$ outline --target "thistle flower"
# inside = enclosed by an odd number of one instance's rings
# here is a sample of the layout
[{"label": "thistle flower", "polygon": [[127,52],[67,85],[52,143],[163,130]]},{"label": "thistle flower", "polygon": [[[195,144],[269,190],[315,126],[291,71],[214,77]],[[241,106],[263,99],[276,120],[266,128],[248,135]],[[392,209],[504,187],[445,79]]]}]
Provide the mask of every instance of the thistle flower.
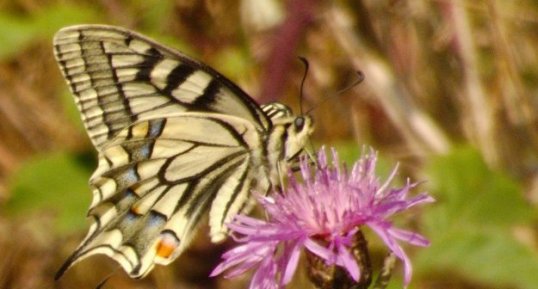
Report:
[{"label": "thistle flower", "polygon": [[408,181],[405,185],[399,188],[391,188],[390,184],[396,174],[396,167],[383,184],[375,174],[377,154],[372,150],[355,163],[351,172],[341,168],[336,151],[332,149],[332,165],[328,163],[324,148],[319,152],[317,167],[312,168],[306,158],[300,161],[301,182],[291,175],[289,185],[282,193],[275,193],[270,196],[256,196],[266,212],[269,220],[261,220],[238,214],[228,226],[239,245],[223,254],[223,260],[210,275],[215,276],[227,271],[224,277],[232,278],[242,274],[250,269],[257,268],[250,283],[250,289],[283,288],[291,279],[297,267],[301,251],[305,250],[325,261],[326,265],[335,265],[344,269],[357,282],[361,277],[361,267],[352,253],[353,239],[362,227],[366,226],[372,229],[396,256],[403,261],[405,285],[411,280],[412,267],[409,259],[397,241],[402,241],[418,246],[426,246],[430,243],[419,234],[397,228],[388,220],[390,216],[420,204],[432,202],[433,198],[424,192],[413,197],[408,197],[408,192],[417,185]]}]

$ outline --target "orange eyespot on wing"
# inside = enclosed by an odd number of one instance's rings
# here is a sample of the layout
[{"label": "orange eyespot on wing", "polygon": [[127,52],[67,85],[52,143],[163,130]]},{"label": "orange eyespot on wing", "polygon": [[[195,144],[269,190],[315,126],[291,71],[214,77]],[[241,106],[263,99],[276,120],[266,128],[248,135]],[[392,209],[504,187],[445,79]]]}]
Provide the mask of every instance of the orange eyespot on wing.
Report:
[{"label": "orange eyespot on wing", "polygon": [[172,232],[164,231],[161,234],[161,238],[158,242],[157,246],[156,247],[156,257],[159,258],[166,259],[170,259],[170,258],[179,246],[180,242],[175,236]]}]

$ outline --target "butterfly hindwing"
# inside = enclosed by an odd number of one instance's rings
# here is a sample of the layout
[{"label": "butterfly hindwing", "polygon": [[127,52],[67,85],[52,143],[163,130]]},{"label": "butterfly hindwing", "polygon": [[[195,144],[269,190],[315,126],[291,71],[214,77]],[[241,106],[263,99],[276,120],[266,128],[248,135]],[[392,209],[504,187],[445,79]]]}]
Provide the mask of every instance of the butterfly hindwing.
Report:
[{"label": "butterfly hindwing", "polygon": [[223,224],[240,210],[248,198],[251,176],[255,171],[252,167],[252,147],[262,147],[260,135],[252,124],[237,117],[217,115],[211,117],[198,113],[181,113],[163,118],[140,121],[119,132],[114,140],[102,148],[99,159],[99,166],[90,182],[93,189],[94,197],[89,213],[94,222],[85,240],[72,257],[74,262],[94,254],[105,254],[117,260],[132,277],[144,276],[156,264],[168,264],[187,246],[202,216],[210,210],[211,232],[215,239],[222,238],[226,230]]}]

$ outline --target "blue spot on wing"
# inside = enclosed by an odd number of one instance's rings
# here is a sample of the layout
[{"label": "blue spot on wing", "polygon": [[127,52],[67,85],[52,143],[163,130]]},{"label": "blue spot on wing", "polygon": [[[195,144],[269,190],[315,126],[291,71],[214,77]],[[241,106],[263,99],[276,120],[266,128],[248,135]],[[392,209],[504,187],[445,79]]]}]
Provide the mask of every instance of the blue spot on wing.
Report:
[{"label": "blue spot on wing", "polygon": [[151,120],[150,123],[149,135],[148,136],[149,138],[153,138],[157,137],[161,134],[164,127],[165,121],[164,119],[160,119],[156,120]]},{"label": "blue spot on wing", "polygon": [[139,148],[138,153],[140,159],[148,159],[150,155],[150,143],[145,143]]},{"label": "blue spot on wing", "polygon": [[125,219],[124,220],[128,222],[132,222],[138,219],[139,217],[140,219],[140,216],[131,211],[128,211],[125,216]]},{"label": "blue spot on wing", "polygon": [[166,220],[166,217],[162,214],[152,210],[149,215],[147,219],[147,225],[153,227],[160,227],[165,224]]},{"label": "blue spot on wing", "polygon": [[138,176],[136,171],[134,167],[129,167],[131,168],[127,169],[124,175],[124,180],[125,182],[130,184],[134,183],[138,181]]}]

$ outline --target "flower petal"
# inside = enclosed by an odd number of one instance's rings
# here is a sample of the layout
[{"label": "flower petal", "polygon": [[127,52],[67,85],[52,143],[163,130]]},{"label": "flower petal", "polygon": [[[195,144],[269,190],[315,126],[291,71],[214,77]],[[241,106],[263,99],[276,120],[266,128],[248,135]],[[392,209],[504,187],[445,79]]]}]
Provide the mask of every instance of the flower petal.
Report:
[{"label": "flower petal", "polygon": [[419,184],[408,181],[402,187],[395,187],[391,185],[397,175],[398,167],[394,168],[383,183],[376,175],[377,152],[370,149],[355,163],[350,171],[340,163],[336,150],[331,150],[332,163],[323,148],[317,155],[317,166],[312,167],[306,157],[300,158],[300,177],[288,172],[289,179],[288,186],[270,196],[255,194],[256,198],[266,211],[267,219],[261,220],[241,215],[235,217],[229,226],[234,240],[243,244],[223,254],[223,261],[211,272],[212,277],[227,271],[226,277],[234,277],[256,267],[250,289],[270,289],[283,288],[285,284],[289,283],[298,265],[301,251],[304,248],[325,261],[327,265],[335,265],[344,268],[354,280],[359,281],[361,276],[361,269],[351,248],[354,235],[366,225],[372,229],[388,247],[404,264],[406,285],[411,279],[412,267],[409,259],[398,242],[402,241],[418,246],[426,246],[430,243],[420,234],[394,227],[389,217],[420,204],[432,202],[434,198],[424,193],[409,198],[408,194]]},{"label": "flower petal", "polygon": [[397,239],[404,241],[413,245],[418,246],[425,247],[430,245],[430,243],[426,238],[419,234],[414,232],[409,231],[396,228],[390,228],[388,231],[390,235]]},{"label": "flower petal", "polygon": [[288,284],[291,280],[296,270],[299,260],[301,249],[301,245],[303,245],[299,242],[297,242],[287,250],[291,251],[288,254],[288,261],[283,273],[282,282],[284,284]]},{"label": "flower petal", "polygon": [[338,260],[337,264],[338,264],[345,268],[349,273],[353,279],[357,282],[359,281],[361,272],[356,260],[355,260],[353,255],[348,251],[349,249],[342,245],[341,245],[339,246],[338,247]]},{"label": "flower petal", "polygon": [[406,287],[411,280],[412,270],[412,266],[410,261],[405,253],[401,247],[390,234],[386,230],[379,226],[370,226],[381,238],[395,255],[398,258],[403,261],[404,265],[404,283]]},{"label": "flower petal", "polygon": [[307,249],[314,254],[323,259],[330,265],[334,263],[335,261],[333,252],[327,248],[320,245],[316,242],[309,238],[309,239],[305,240],[304,245],[306,249]]}]

